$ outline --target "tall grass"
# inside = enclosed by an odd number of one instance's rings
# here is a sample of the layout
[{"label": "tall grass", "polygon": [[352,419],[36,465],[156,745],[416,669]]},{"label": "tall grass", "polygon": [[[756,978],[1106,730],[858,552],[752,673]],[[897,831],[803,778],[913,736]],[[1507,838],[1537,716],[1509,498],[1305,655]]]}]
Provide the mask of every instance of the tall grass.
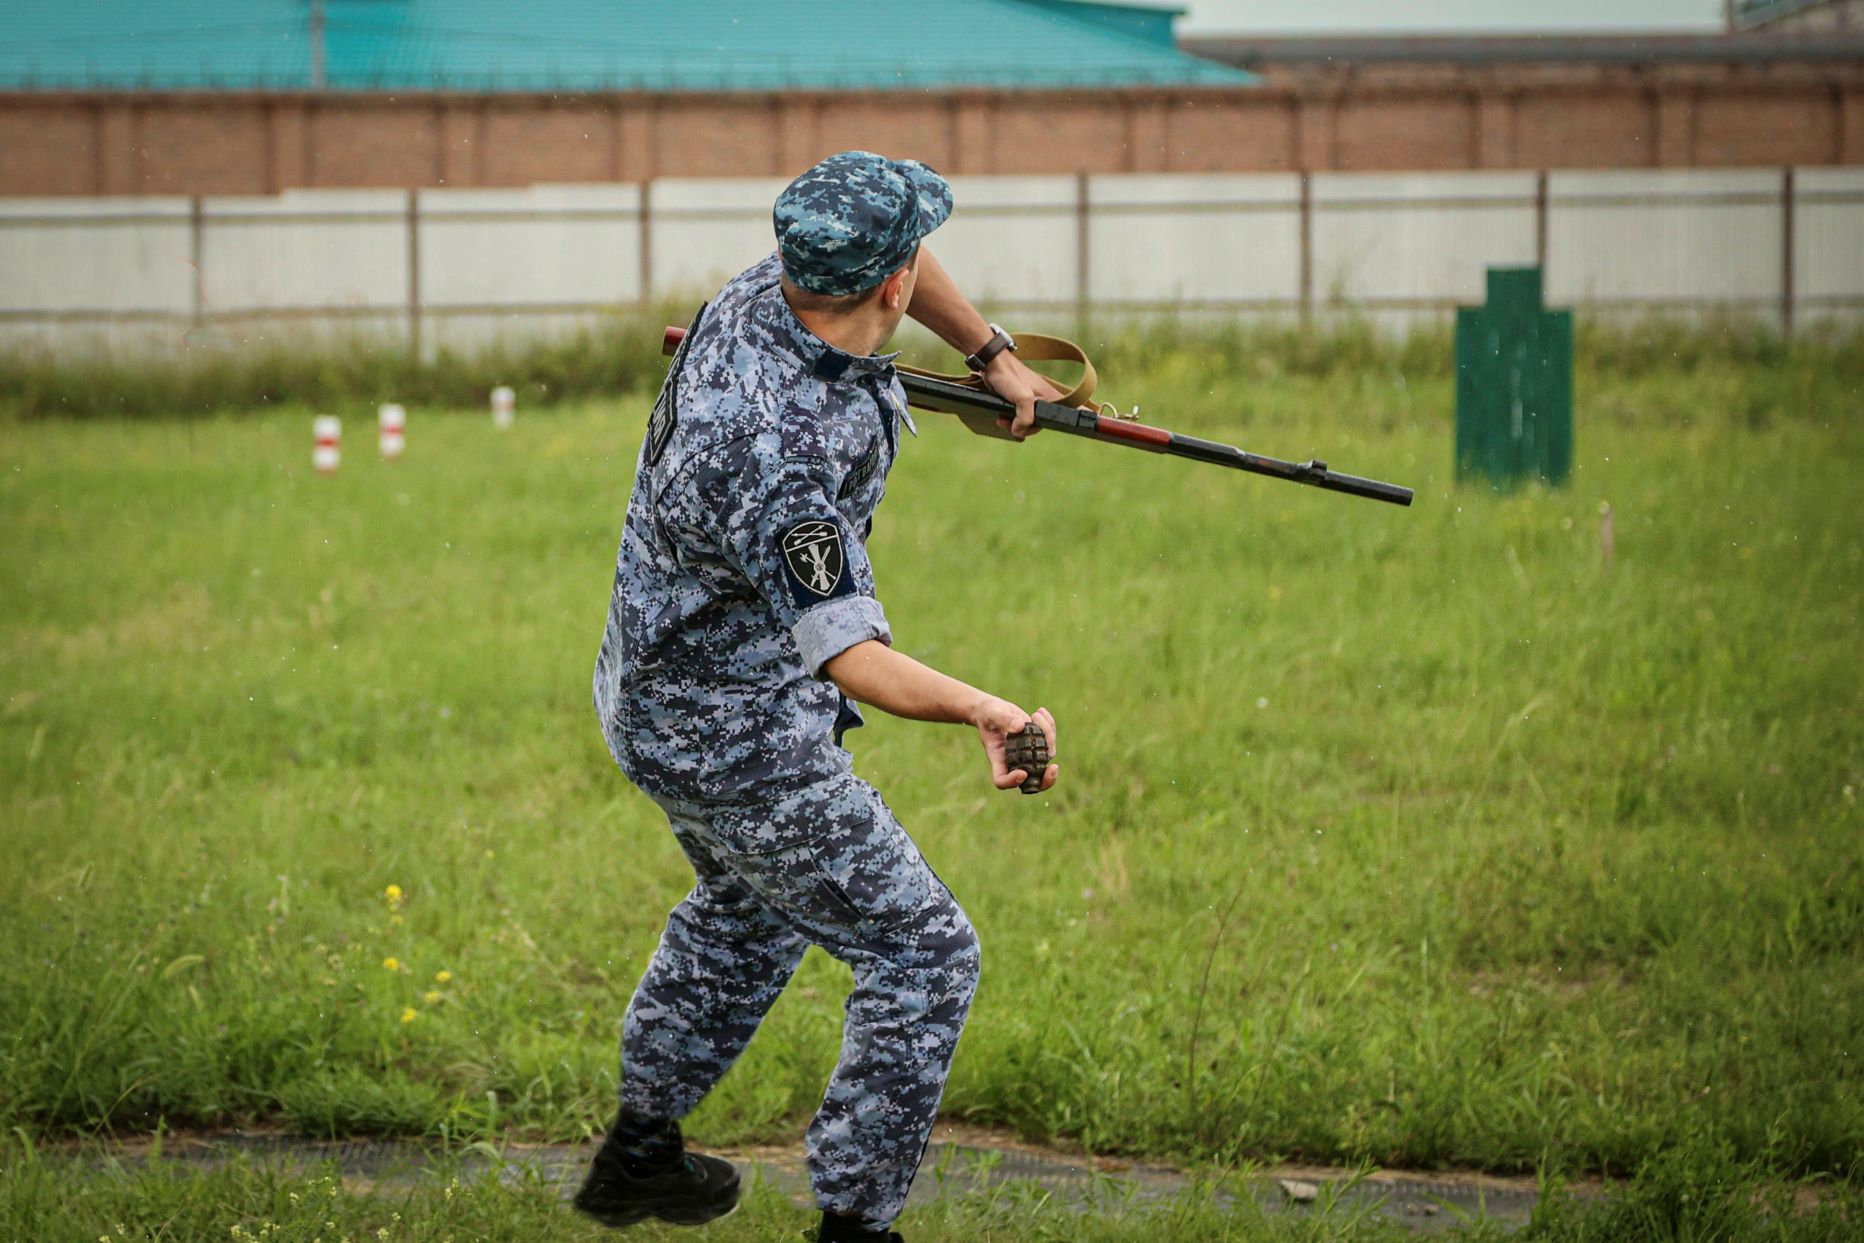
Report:
[{"label": "tall grass", "polygon": [[[447,350],[417,360],[396,337],[358,335],[308,345],[282,340],[165,355],[69,353],[24,349],[0,354],[0,411],[26,418],[115,415],[127,417],[249,414],[294,404],[330,409],[368,407],[387,400],[428,408],[482,408],[493,386],[512,385],[526,408],[583,401],[654,386],[665,365],[660,353],[662,328],[689,319],[694,303],[669,301],[642,312],[618,312],[598,324],[554,338],[497,343],[476,352]],[[1161,359],[1183,372],[1274,381],[1284,378],[1401,377],[1414,382],[1450,374],[1452,336],[1444,324],[1395,335],[1348,316],[1308,328],[1281,321],[1152,319],[1114,319],[1062,328],[1080,340],[1127,405],[1146,398],[1130,381],[1155,376]],[[1790,390],[1825,377],[1864,378],[1864,332],[1817,327],[1789,341],[1758,320],[1732,317],[1693,321],[1656,318],[1624,324],[1580,318],[1575,361],[1582,383],[1708,371],[1731,376],[1745,393]],[[942,356],[947,367],[959,368],[955,354],[928,347],[926,334],[909,332],[905,339],[916,354]]]},{"label": "tall grass", "polygon": [[552,338],[502,343],[471,352],[442,349],[432,356],[414,357],[398,338],[376,335],[337,336],[314,345],[281,341],[216,348],[199,348],[172,355],[61,353],[26,349],[0,355],[0,411],[31,419],[66,416],[201,417],[229,413],[251,415],[286,406],[369,409],[386,400],[424,408],[485,408],[493,386],[510,385],[526,410],[623,392],[642,386],[664,363],[660,353],[663,326],[689,319],[692,307],[667,306],[636,314],[617,315],[599,325]]}]

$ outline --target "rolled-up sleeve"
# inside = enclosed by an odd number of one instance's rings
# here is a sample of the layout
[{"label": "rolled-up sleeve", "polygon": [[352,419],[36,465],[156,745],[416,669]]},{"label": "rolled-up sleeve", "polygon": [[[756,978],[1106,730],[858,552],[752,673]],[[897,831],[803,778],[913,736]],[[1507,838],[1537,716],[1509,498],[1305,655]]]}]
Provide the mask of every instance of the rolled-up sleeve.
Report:
[{"label": "rolled-up sleeve", "polygon": [[799,616],[790,628],[805,665],[815,677],[822,678],[824,666],[835,657],[864,641],[875,640],[891,645],[892,637],[881,603],[871,596],[852,596],[845,599],[817,606]]},{"label": "rolled-up sleeve", "polygon": [[816,458],[788,459],[760,472],[754,456],[738,465],[736,478],[714,476],[713,494],[721,501],[712,511],[722,552],[767,602],[780,623],[789,629],[805,668],[819,679],[827,662],[860,642],[875,640],[890,644],[893,638],[880,601],[876,598],[872,568],[863,541],[839,510],[833,498],[834,481],[827,464]]}]

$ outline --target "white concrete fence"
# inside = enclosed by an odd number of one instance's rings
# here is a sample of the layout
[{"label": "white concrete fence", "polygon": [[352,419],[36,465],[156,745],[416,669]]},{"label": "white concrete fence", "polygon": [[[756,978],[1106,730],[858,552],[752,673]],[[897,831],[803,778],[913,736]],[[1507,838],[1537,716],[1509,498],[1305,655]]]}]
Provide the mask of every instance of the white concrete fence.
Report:
[{"label": "white concrete fence", "polygon": [[[936,238],[936,251],[976,300],[995,311],[1054,322],[1080,313],[1356,314],[1401,324],[1482,300],[1486,267],[1543,263],[1549,303],[1611,313],[1738,311],[1791,330],[1819,320],[1864,318],[1864,167],[1710,171],[1354,173],[954,178],[958,212]],[[220,347],[339,331],[393,333],[426,352],[554,331],[651,299],[697,298],[771,248],[769,209],[781,179],[664,179],[647,183],[492,190],[293,191],[278,197],[0,199],[0,344],[174,350]]]}]

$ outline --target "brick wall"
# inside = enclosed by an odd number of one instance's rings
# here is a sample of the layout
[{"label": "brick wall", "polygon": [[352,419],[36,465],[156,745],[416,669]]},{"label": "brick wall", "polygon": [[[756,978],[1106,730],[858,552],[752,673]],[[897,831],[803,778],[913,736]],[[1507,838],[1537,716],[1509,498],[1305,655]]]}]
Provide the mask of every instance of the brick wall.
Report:
[{"label": "brick wall", "polygon": [[1321,86],[1204,90],[1142,89],[1077,94],[956,91],[939,94],[842,93],[552,96],[0,95],[0,195],[271,194],[294,187],[506,186],[690,176],[787,175],[832,151],[858,146],[922,158],[949,174],[1135,172],[1661,167],[1864,164],[1864,70],[1845,67],[1816,73],[1549,82],[1522,75],[1488,79],[1334,81]]}]

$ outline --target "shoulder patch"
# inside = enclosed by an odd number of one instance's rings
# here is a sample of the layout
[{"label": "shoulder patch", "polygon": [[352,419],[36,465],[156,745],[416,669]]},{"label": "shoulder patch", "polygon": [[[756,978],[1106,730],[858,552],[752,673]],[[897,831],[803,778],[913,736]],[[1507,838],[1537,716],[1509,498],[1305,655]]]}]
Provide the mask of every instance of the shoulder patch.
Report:
[{"label": "shoulder patch", "polygon": [[841,529],[835,522],[819,519],[808,519],[791,525],[778,539],[792,600],[800,611],[828,599],[852,594],[854,589],[848,565]]}]

